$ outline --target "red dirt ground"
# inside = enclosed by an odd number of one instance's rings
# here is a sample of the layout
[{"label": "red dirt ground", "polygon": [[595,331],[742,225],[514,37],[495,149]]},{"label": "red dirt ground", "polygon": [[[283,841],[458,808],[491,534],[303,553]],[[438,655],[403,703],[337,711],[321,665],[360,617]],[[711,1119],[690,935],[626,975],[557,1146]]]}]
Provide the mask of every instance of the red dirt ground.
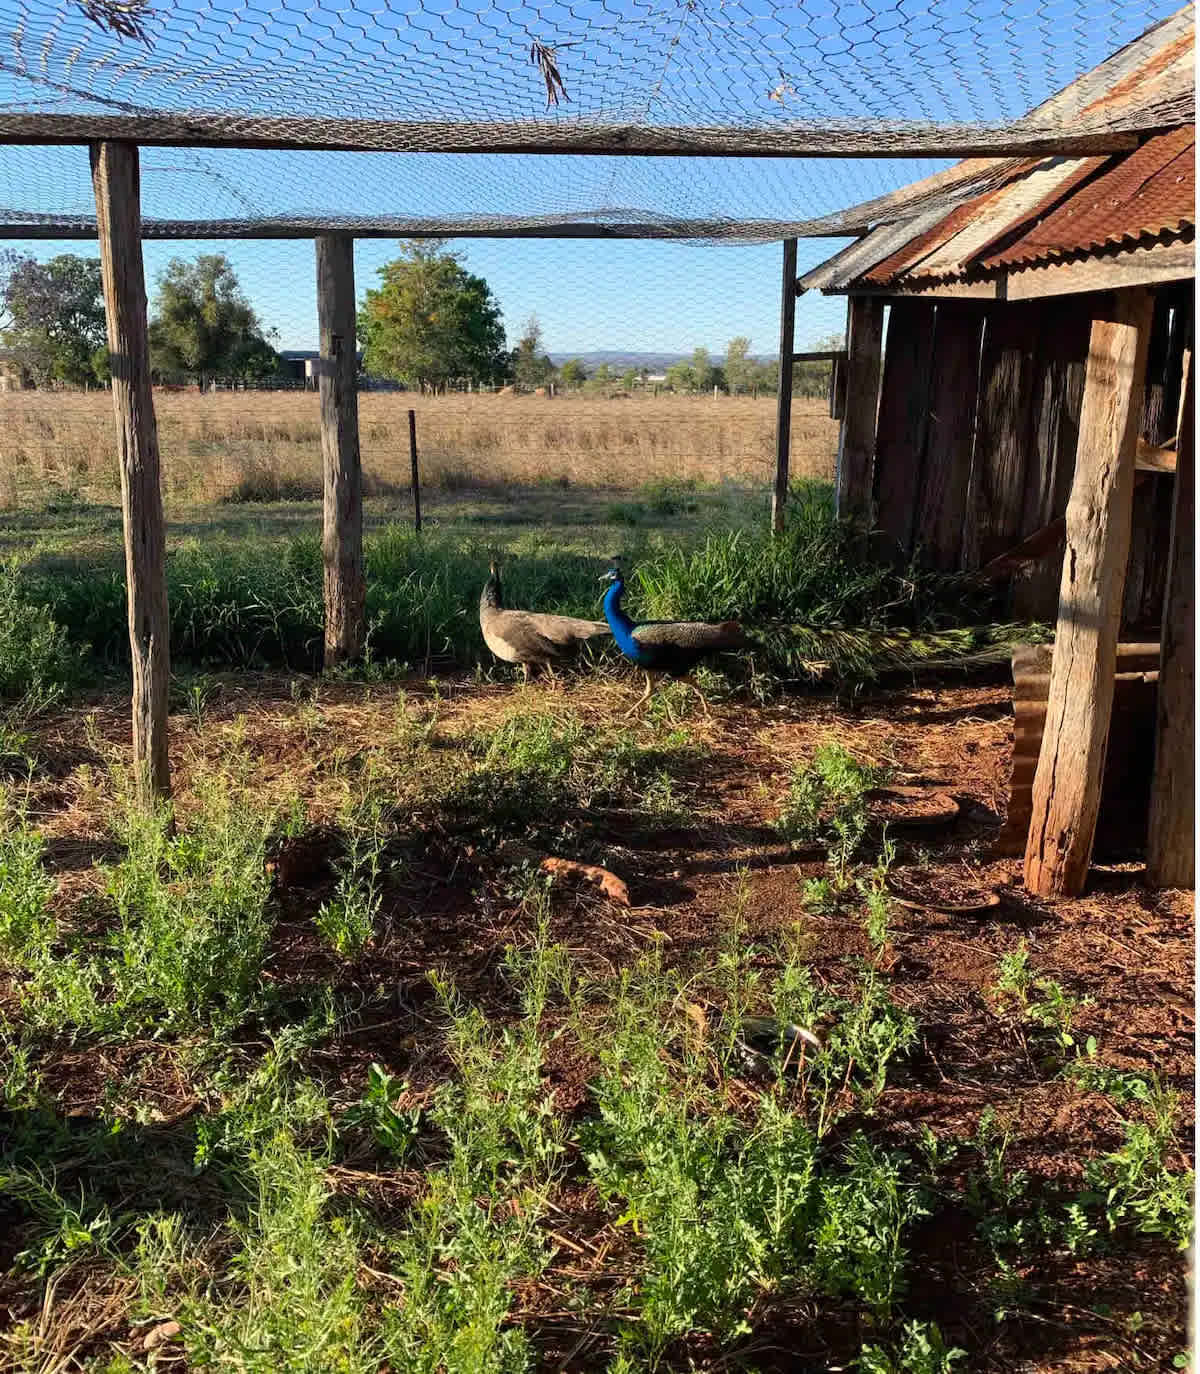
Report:
[{"label": "red dirt ground", "polygon": [[[845,980],[844,957],[869,953],[858,917],[814,915],[801,902],[801,880],[823,872],[821,861],[787,853],[770,829],[793,764],[832,736],[853,752],[957,798],[961,814],[951,825],[897,831],[898,873],[951,900],[964,889],[995,888],[1000,904],[973,914],[897,907],[885,964],[894,997],[919,1019],[921,1046],[894,1076],[867,1127],[874,1138],[911,1146],[923,1124],[942,1137],[969,1137],[989,1105],[1012,1125],[1007,1166],[1026,1169],[1036,1184],[1077,1190],[1086,1158],[1120,1144],[1119,1115],[1109,1099],[1044,1072],[1018,1028],[995,1013],[984,995],[1000,955],[1027,940],[1032,968],[1093,1001],[1079,1012],[1078,1037],[1096,1036],[1100,1061],[1119,1069],[1155,1070],[1179,1091],[1184,1121],[1194,1114],[1193,895],[1148,890],[1136,864],[1096,871],[1083,898],[1055,903],[1032,900],[1022,889],[1019,862],[988,858],[1005,810],[1012,727],[1009,687],[952,685],[884,692],[847,705],[813,697],[764,708],[725,703],[687,725],[709,750],[683,785],[691,823],[646,834],[629,831],[629,814],[597,816],[589,829],[599,859],[628,883],[633,906],[621,911],[593,890],[556,890],[552,934],[596,970],[620,967],[662,936],[670,959],[690,959],[710,945],[743,871],[750,934],[804,922],[815,974],[830,984]],[[431,833],[407,855],[389,889],[376,938],[360,965],[346,970],[321,945],[310,918],[330,886],[320,839],[281,876],[282,912],[268,975],[283,989],[325,979],[364,990],[361,1022],[324,1051],[313,1068],[332,1088],[357,1089],[375,1059],[421,1092],[437,1081],[446,1062],[428,1026],[430,966],[448,967],[463,993],[502,1015],[511,1010],[498,969],[506,945],[529,939],[525,920],[479,860]],[[1184,1256],[1150,1240],[1110,1257],[1044,1262],[1018,1271],[1033,1291],[1020,1314],[998,1323],[982,1291],[992,1269],[969,1216],[947,1209],[919,1229],[910,1255],[908,1315],[937,1320],[947,1338],[972,1350],[971,1369],[983,1371],[1092,1371],[1166,1368],[1186,1344],[1187,1267]],[[316,721],[304,726],[285,679],[240,676],[221,686],[201,731],[182,714],[171,721],[181,805],[195,760],[222,752],[236,726],[263,791],[299,785],[314,823],[331,813],[341,782],[330,778],[332,758],[351,779],[355,760],[392,732],[396,687],[321,687]],[[38,742],[54,776],[34,792],[64,893],[92,883],[91,863],[109,853],[104,800],[79,769],[128,739],[124,704],[110,698],[94,706],[95,734],[85,745],[80,712],[58,718]],[[559,1198],[561,1246],[546,1281],[519,1295],[549,1369],[596,1369],[608,1362],[599,1338],[554,1302],[554,1276],[588,1278],[598,1295],[613,1287],[623,1245],[582,1183]],[[159,1045],[138,1044],[61,1053],[47,1069],[47,1082],[75,1116],[95,1113],[107,1081],[122,1079],[170,1125],[194,1105],[188,1085]],[[846,1305],[791,1301],[759,1315],[744,1358],[759,1371],[842,1369],[870,1333]],[[531,709],[565,708],[606,723],[627,700],[628,684],[607,682],[524,689]],[[514,703],[519,688],[443,683],[438,730],[478,725]],[[562,1111],[583,1111],[590,1065],[559,1040],[549,1067]],[[344,1185],[384,1208],[399,1206],[416,1180],[346,1168]],[[678,1366],[724,1367],[729,1361],[702,1341],[678,1350]],[[413,711],[429,709],[428,688],[404,684]]]}]

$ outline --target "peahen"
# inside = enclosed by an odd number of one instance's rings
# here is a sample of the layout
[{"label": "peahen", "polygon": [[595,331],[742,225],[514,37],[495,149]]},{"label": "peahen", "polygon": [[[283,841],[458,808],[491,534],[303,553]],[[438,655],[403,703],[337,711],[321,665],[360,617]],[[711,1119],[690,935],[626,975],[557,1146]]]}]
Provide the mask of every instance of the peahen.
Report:
[{"label": "peahen", "polygon": [[584,641],[609,632],[607,622],[504,608],[499,570],[496,561],[490,562],[490,574],[480,598],[479,616],[482,635],[487,647],[502,661],[521,665],[528,681],[530,666],[550,667],[572,655]]},{"label": "peahen", "polygon": [[624,575],[619,561],[614,559],[609,570],[601,579],[612,582],[602,599],[605,615],[619,649],[626,658],[646,672],[646,692],[627,714],[632,715],[650,698],[656,678],[665,675],[685,678],[701,660],[718,653],[746,647],[748,641],[742,626],[736,620],[717,623],[693,622],[647,622],[636,625],[621,606],[625,588]]}]

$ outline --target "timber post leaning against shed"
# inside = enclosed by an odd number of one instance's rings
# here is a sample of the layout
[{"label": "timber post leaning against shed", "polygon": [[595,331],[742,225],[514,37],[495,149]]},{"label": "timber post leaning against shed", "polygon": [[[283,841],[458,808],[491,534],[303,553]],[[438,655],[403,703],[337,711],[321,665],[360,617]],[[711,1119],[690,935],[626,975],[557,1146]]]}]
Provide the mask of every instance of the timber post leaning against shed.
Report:
[{"label": "timber post leaning against shed", "polygon": [[366,626],[361,453],[359,438],[357,387],[356,310],[352,235],[330,234],[316,238],[317,289],[320,339],[319,384],[323,470],[323,546],[325,630],[324,663],[326,670],[358,658],[364,646]]},{"label": "timber post leaning against shed", "polygon": [[[1099,833],[1105,859],[1147,857],[1147,880],[1160,887],[1194,882],[1194,659],[1192,401],[1188,347],[1194,328],[1195,216],[1194,17],[1185,6],[1028,116],[1086,108],[1140,130],[1138,148],[1085,157],[976,159],[898,192],[900,209],[874,214],[861,238],[800,278],[800,287],[849,296],[848,381],[837,474],[838,510],[878,525],[876,537],[898,556],[993,581],[1012,618],[1056,623],[1045,725],[1032,732],[1026,720],[1010,780],[1010,820],[996,840],[998,852],[1023,859],[1026,886],[1037,895],[1070,896],[1082,891]],[[1124,650],[1161,643],[1160,664],[1137,673],[1117,671]],[[891,308],[882,367],[870,363],[885,303]],[[1153,782],[1149,765],[1156,696],[1158,738]],[[1140,683],[1113,715],[1114,690]],[[846,220],[866,219],[865,207],[849,207]]]},{"label": "timber post leaning against shed", "polygon": [[1033,789],[1033,809],[1024,862],[1026,888],[1039,896],[1075,895],[1083,890],[1092,855],[1112,708],[1118,636],[1131,529],[1135,455],[1153,302],[1148,289],[1114,292],[1111,304],[1093,319],[1072,490],[1066,513],[1066,545],[1045,727]]},{"label": "timber post leaning against shed", "polygon": [[136,145],[118,142],[91,144],[90,155],[95,200],[121,482],[129,631],[132,665],[132,716],[133,756],[139,795],[145,805],[171,792],[168,745],[169,623],[165,567],[165,526],[160,481],[160,458],[149,365],[147,308],[141,240],[139,154]]}]

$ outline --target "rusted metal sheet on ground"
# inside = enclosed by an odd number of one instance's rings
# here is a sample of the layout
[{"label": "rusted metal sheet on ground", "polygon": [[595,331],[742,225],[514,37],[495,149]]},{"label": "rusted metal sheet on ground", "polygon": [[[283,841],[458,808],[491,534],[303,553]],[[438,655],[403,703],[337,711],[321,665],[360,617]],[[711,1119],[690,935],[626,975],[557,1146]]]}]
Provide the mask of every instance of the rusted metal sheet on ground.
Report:
[{"label": "rusted metal sheet on ground", "polygon": [[[1150,791],[1160,646],[1156,642],[1118,643],[1113,709],[1094,853],[1096,860],[1114,860],[1140,851],[1145,839]],[[1032,792],[1045,723],[1053,645],[1020,646],[1012,654],[1014,733],[1007,819],[993,850],[999,857],[1017,857],[1024,854],[1032,811]]]}]

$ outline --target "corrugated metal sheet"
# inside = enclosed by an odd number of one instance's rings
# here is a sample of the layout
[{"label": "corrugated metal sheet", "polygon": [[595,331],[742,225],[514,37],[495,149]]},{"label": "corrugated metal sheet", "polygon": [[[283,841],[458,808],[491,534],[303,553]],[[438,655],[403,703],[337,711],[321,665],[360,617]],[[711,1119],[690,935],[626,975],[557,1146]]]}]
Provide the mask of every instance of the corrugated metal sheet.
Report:
[{"label": "corrugated metal sheet", "polygon": [[961,202],[947,214],[942,214],[932,227],[923,232],[915,232],[915,226],[909,225],[910,236],[900,249],[878,263],[863,279],[873,284],[884,285],[946,243],[977,215],[982,207],[989,204],[1017,178],[1028,173],[1037,164],[1036,160],[1015,164],[1002,184]]},{"label": "corrugated metal sheet", "polygon": [[1161,104],[1186,93],[1195,85],[1191,67],[1194,31],[1194,10],[1188,3],[1032,110],[1022,122],[1037,125],[1052,121],[1092,119],[1099,115],[1118,116]]},{"label": "corrugated metal sheet", "polygon": [[1084,166],[1084,159],[1046,159],[1035,169],[981,203],[975,202],[961,229],[937,250],[909,269],[905,275],[916,277],[947,277],[965,273],[978,252],[1000,235],[1014,231],[1027,221],[1035,209],[1076,181]]},{"label": "corrugated metal sheet", "polygon": [[1195,129],[1182,128],[1157,136],[1079,189],[1004,250],[982,258],[980,265],[989,270],[1070,255],[1120,243],[1178,233],[1195,222]]},{"label": "corrugated metal sheet", "polygon": [[943,209],[937,208],[906,221],[880,225],[821,265],[799,278],[799,285],[805,289],[837,289],[837,283],[859,278],[877,263],[891,255],[915,233],[920,234],[946,216]]},{"label": "corrugated metal sheet", "polygon": [[[802,277],[802,285],[833,291],[966,277],[1118,244],[1178,233],[1195,223],[1194,122],[1156,135],[1134,152],[1109,158],[1049,159],[1012,165],[1001,184],[966,197],[952,188],[903,223],[877,227],[860,242]],[[1030,113],[1027,120],[1042,124],[1049,118],[1126,123],[1151,128],[1182,124],[1178,109],[1194,107],[1194,11],[1189,4]]]}]

